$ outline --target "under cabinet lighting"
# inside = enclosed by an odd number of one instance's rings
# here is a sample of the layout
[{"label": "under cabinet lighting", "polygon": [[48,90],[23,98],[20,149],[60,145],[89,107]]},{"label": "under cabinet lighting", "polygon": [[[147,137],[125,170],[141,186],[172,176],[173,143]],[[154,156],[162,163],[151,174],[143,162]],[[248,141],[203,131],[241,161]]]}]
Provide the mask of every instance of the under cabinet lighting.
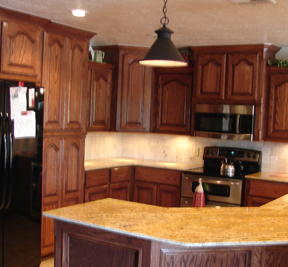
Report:
[{"label": "under cabinet lighting", "polygon": [[80,17],[84,17],[85,15],[85,11],[80,9],[74,9],[76,10],[72,10],[72,12],[73,16]]}]

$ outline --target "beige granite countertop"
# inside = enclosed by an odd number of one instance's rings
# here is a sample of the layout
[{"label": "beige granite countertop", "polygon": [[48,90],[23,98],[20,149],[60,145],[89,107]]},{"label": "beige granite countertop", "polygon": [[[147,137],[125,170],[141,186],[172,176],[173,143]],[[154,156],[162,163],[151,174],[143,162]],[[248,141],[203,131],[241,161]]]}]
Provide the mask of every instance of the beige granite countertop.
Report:
[{"label": "beige granite countertop", "polygon": [[245,178],[261,180],[270,181],[279,182],[288,183],[288,174],[283,173],[271,172],[256,172],[258,173],[248,174],[250,175],[245,175]]},{"label": "beige granite countertop", "polygon": [[192,247],[220,246],[243,245],[288,244],[288,211],[287,207],[288,199],[288,195],[279,199],[275,204],[271,203],[259,208],[253,207],[225,207],[217,208],[213,207],[197,208],[168,208],[142,204],[132,202],[113,199],[105,199],[44,212],[43,215],[52,218],[63,221],[75,223],[89,227],[106,230],[135,237],[139,237],[151,240],[163,241],[174,244]]},{"label": "beige granite countertop", "polygon": [[84,168],[85,166],[85,171],[101,169],[108,168],[120,167],[125,166],[143,166],[148,167],[163,168],[175,170],[184,171],[192,168],[203,167],[198,164],[196,164],[170,163],[171,162],[162,162],[150,160],[131,159],[129,158],[107,158],[103,159],[99,159],[95,160],[85,161]]}]

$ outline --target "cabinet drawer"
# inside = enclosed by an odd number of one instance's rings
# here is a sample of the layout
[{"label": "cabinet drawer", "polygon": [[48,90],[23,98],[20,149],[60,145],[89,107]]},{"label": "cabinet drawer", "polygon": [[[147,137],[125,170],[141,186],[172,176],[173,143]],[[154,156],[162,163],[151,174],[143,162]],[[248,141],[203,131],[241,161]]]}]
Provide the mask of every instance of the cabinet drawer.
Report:
[{"label": "cabinet drawer", "polygon": [[126,167],[112,168],[111,171],[111,183],[116,183],[126,181],[130,181],[131,179],[132,172],[132,168],[128,166]]},{"label": "cabinet drawer", "polygon": [[180,180],[181,172],[179,171],[163,169],[152,168],[146,167],[136,167],[135,172],[135,180],[143,181],[148,182],[165,184],[170,185],[180,185]]},{"label": "cabinet drawer", "polygon": [[255,196],[275,199],[280,197],[288,193],[288,184],[284,183],[273,182],[265,181],[254,180],[250,180],[250,191],[249,195],[251,196]]},{"label": "cabinet drawer", "polygon": [[104,169],[100,170],[88,171],[86,173],[86,177],[85,186],[86,188],[100,185],[104,185],[109,183],[109,169]]}]

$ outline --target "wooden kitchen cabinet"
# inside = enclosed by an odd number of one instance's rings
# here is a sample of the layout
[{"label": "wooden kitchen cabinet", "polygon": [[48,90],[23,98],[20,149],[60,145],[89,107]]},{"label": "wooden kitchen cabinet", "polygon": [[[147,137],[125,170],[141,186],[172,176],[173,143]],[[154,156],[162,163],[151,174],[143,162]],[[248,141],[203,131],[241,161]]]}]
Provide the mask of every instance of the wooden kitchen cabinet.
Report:
[{"label": "wooden kitchen cabinet", "polygon": [[111,116],[113,122],[112,129],[116,129],[117,131],[138,132],[146,132],[150,131],[150,119],[151,99],[152,67],[145,67],[140,65],[139,62],[144,56],[147,51],[147,48],[120,46],[98,46],[92,48],[104,51],[105,53],[104,62],[115,65],[115,71],[113,71],[113,87],[115,86],[116,91],[112,98],[113,107]]},{"label": "wooden kitchen cabinet", "polygon": [[167,207],[180,207],[180,182],[181,172],[174,170],[162,169],[146,167],[135,167],[135,176],[134,195],[133,200],[136,202],[155,205]]},{"label": "wooden kitchen cabinet", "polygon": [[41,84],[42,72],[42,61],[43,39],[43,26],[49,22],[48,20],[38,18],[24,14],[17,14],[11,11],[3,9],[0,9],[1,31],[1,36],[2,40],[1,45],[1,70],[0,77],[1,79],[20,80]]},{"label": "wooden kitchen cabinet", "polygon": [[253,207],[261,206],[286,194],[288,194],[288,184],[279,182],[267,181],[251,179],[245,179],[245,189],[244,206],[255,206]]},{"label": "wooden kitchen cabinet", "polygon": [[128,166],[123,167],[90,171],[86,171],[85,194],[85,202],[90,202],[88,201],[96,200],[109,197],[117,199],[127,200],[131,200],[131,187],[132,171],[132,167]]},{"label": "wooden kitchen cabinet", "polygon": [[154,92],[153,93],[154,97],[152,121],[153,131],[158,132],[168,133],[189,134],[190,126],[190,110],[192,90],[192,68],[181,69],[155,69],[155,78],[156,82]]},{"label": "wooden kitchen cabinet", "polygon": [[287,106],[288,100],[288,72],[285,68],[272,67],[267,68],[268,78],[266,108],[266,115],[263,122],[264,134],[264,140],[270,141],[283,142],[288,142],[288,120],[287,122],[288,112]]},{"label": "wooden kitchen cabinet", "polygon": [[111,109],[112,87],[112,71],[115,66],[110,64],[104,64],[93,62],[89,62],[88,66],[89,68],[89,82],[88,86],[89,90],[88,94],[87,113],[87,131],[111,130]]},{"label": "wooden kitchen cabinet", "polygon": [[219,46],[191,47],[194,53],[195,67],[194,83],[195,87],[193,95],[193,102],[198,103],[243,104],[260,105],[263,96],[265,83],[264,84],[266,60],[275,58],[275,54],[279,51],[279,47],[264,45],[239,45],[237,46]]}]

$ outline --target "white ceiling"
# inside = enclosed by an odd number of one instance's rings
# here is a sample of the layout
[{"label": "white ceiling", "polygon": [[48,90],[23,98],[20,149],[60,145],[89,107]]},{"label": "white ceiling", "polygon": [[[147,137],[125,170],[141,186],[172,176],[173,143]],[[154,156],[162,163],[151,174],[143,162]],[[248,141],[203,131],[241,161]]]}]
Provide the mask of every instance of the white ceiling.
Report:
[{"label": "white ceiling", "polygon": [[[261,4],[236,4],[228,0],[168,0],[167,5],[167,15],[170,21],[168,27],[175,32],[171,37],[177,47],[203,45],[270,43],[288,47],[288,0],[277,0],[276,4],[271,3]],[[154,30],[161,27],[160,20],[162,16],[163,0],[0,0],[0,6],[47,18],[60,23],[92,31],[98,34],[91,40],[92,44],[117,44],[149,47],[155,40]],[[81,8],[87,11],[86,18],[76,18],[71,15],[71,9]]]}]

